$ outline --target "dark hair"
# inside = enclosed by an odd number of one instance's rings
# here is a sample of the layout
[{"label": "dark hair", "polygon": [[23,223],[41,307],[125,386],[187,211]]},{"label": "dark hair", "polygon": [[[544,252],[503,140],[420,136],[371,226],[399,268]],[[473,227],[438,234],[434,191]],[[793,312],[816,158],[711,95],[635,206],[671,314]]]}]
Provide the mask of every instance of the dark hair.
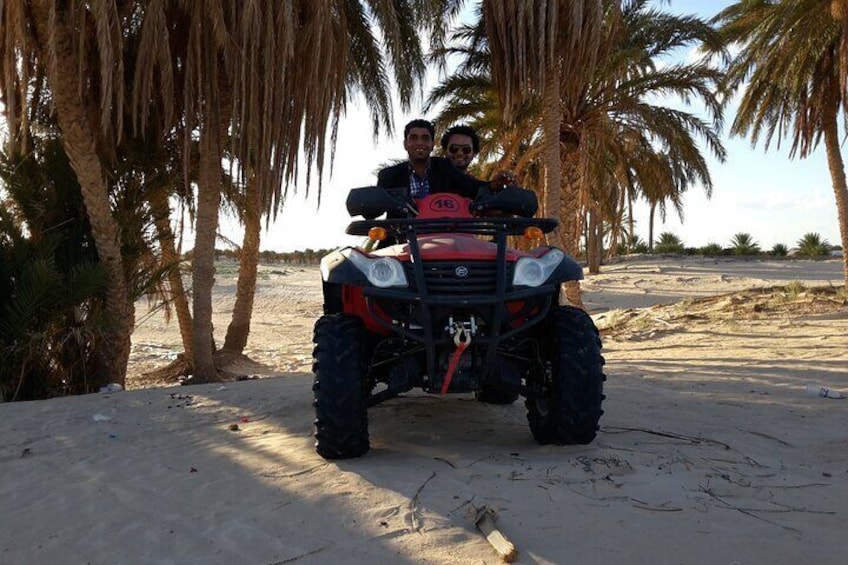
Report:
[{"label": "dark hair", "polygon": [[408,137],[409,133],[412,128],[423,128],[428,130],[432,139],[435,137],[435,127],[433,123],[429,121],[422,119],[415,119],[406,124],[404,131],[404,140]]},{"label": "dark hair", "polygon": [[472,147],[475,154],[479,153],[479,138],[474,129],[467,125],[463,124],[453,126],[446,131],[441,138],[441,145],[443,150],[447,150],[450,137],[455,134],[464,135],[470,137],[472,141]]}]

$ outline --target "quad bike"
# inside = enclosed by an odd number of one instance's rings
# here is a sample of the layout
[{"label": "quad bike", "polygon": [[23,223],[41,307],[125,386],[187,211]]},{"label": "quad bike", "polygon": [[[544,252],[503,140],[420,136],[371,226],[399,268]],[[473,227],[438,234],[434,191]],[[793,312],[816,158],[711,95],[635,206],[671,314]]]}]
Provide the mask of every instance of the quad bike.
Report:
[{"label": "quad bike", "polygon": [[366,218],[349,224],[347,234],[369,236],[377,249],[341,248],[321,260],[325,312],[314,325],[314,432],[317,452],[326,459],[356,458],[370,450],[367,408],[415,388],[434,394],[474,393],[479,401],[509,405],[523,394],[531,433],[540,444],[588,444],[595,438],[602,411],[604,373],[599,334],[590,316],[581,309],[558,303],[562,282],[582,279],[582,268],[561,250],[543,245],[526,252],[508,247],[508,236],[527,236],[537,240],[556,227],[556,220],[532,218],[538,208],[535,192],[510,186],[495,194],[484,187],[475,201],[448,193],[436,193],[413,203],[404,190],[365,187],[351,190],[346,204],[350,215]]}]

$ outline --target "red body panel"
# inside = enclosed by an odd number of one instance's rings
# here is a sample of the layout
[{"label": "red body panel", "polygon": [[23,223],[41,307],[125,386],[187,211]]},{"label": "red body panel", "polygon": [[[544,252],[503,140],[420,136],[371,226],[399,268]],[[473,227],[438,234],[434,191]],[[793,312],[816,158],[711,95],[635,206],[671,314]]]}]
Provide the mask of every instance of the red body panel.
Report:
[{"label": "red body panel", "polygon": [[[431,234],[419,236],[418,241],[421,252],[422,259],[426,261],[493,261],[497,259],[497,245],[492,242],[483,240],[473,235],[444,233],[445,234]],[[410,261],[410,255],[408,245],[403,245],[378,251],[374,255],[390,255],[402,261]],[[508,262],[513,262],[527,254],[508,248],[506,257]]]},{"label": "red body panel", "polygon": [[468,218],[472,217],[470,210],[471,200],[451,193],[436,193],[417,201],[419,210],[418,219],[444,218]]},{"label": "red body panel", "polygon": [[[497,244],[473,235],[460,233],[419,235],[418,241],[423,260],[439,261],[448,260],[497,260]],[[470,208],[471,199],[449,193],[438,193],[430,195],[416,202],[419,208],[418,219],[448,218],[473,218]],[[396,246],[377,251],[373,254],[392,256],[402,261],[409,260],[409,247],[405,245],[400,249]],[[527,253],[513,249],[507,249],[506,260],[511,263],[523,256],[539,256],[546,248],[538,248]]]},{"label": "red body panel", "polygon": [[[345,285],[342,290],[343,296],[344,312],[361,318],[364,322],[367,330],[371,332],[383,335],[390,335],[391,331],[376,321],[373,316],[368,310],[362,287]],[[374,307],[377,314],[389,323],[391,322],[391,318],[380,310],[379,306],[375,305]]]},{"label": "red body panel", "polygon": [[[474,235],[462,233],[421,234],[417,239],[423,261],[497,261],[497,244],[493,242]],[[451,193],[436,193],[417,201],[420,219],[445,218],[473,218],[470,209],[471,200]],[[343,300],[345,312],[362,318],[368,331],[389,336],[392,332],[376,321],[368,309],[362,288],[355,286],[345,286]],[[403,262],[409,262],[411,258],[408,244],[400,244],[373,251],[370,255],[393,257]],[[530,256],[537,257],[549,248],[540,247],[528,252],[511,249],[506,250],[506,262],[516,262],[520,257]],[[515,314],[523,307],[523,302],[513,302],[506,305],[508,312]],[[374,305],[377,316],[391,324],[391,317]],[[523,319],[516,319],[510,324],[514,327],[521,325]]]}]

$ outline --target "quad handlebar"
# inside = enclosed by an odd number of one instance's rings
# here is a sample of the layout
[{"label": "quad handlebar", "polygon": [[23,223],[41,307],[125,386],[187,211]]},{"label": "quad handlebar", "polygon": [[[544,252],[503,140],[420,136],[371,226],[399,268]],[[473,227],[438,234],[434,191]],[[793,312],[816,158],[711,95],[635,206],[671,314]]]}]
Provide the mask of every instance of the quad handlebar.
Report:
[{"label": "quad handlebar", "polygon": [[[360,215],[367,220],[375,219],[383,214],[387,214],[388,218],[408,218],[417,216],[418,210],[417,203],[410,198],[408,188],[396,188],[388,189],[376,186],[351,189],[346,204],[351,217]],[[533,191],[515,186],[508,186],[495,193],[485,186],[480,188],[477,197],[469,204],[469,212],[479,215],[488,212],[494,212],[526,218],[532,218],[538,209],[537,197]]]}]

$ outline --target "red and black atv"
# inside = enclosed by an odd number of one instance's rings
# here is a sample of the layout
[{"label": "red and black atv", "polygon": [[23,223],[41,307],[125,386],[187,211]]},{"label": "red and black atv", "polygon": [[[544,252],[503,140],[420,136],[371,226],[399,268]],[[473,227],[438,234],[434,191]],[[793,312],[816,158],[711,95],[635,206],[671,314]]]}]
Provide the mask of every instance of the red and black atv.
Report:
[{"label": "red and black atv", "polygon": [[589,444],[595,437],[602,411],[604,373],[599,334],[590,316],[581,309],[558,303],[562,282],[582,279],[582,267],[559,249],[541,245],[528,252],[508,248],[508,236],[540,237],[556,227],[556,220],[532,218],[538,208],[535,192],[510,186],[495,194],[484,188],[474,201],[449,193],[433,194],[413,203],[402,190],[368,187],[351,190],[346,204],[351,216],[362,215],[366,220],[352,222],[346,232],[381,241],[373,252],[347,246],[324,257],[321,262],[325,314],[314,324],[314,432],[317,452],[328,460],[362,456],[370,449],[367,408],[417,387],[434,394],[474,393],[481,402],[510,404],[523,394],[532,435],[541,444]]}]

